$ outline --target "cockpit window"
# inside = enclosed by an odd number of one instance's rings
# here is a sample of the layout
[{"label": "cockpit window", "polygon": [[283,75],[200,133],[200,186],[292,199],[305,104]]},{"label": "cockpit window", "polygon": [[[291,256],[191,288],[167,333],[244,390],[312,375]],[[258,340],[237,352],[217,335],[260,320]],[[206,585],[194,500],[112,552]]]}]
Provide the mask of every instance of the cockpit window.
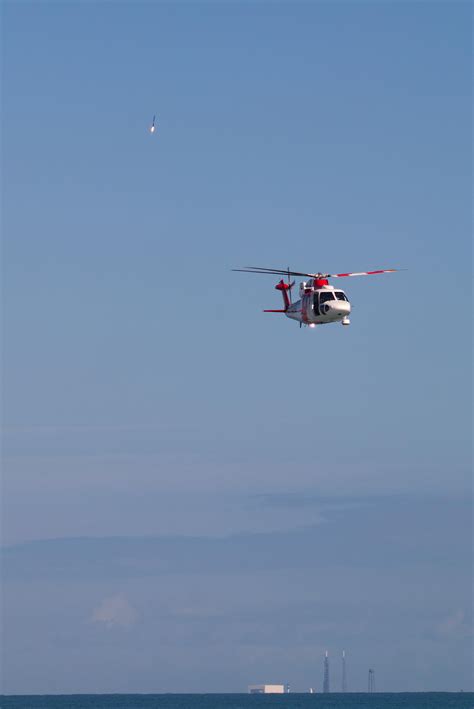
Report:
[{"label": "cockpit window", "polygon": [[340,292],[336,291],[335,293],[336,299],[346,301],[348,300],[346,296],[343,292]]},{"label": "cockpit window", "polygon": [[333,291],[326,291],[320,293],[320,298],[319,300],[320,304],[330,300],[334,300],[335,299]]}]

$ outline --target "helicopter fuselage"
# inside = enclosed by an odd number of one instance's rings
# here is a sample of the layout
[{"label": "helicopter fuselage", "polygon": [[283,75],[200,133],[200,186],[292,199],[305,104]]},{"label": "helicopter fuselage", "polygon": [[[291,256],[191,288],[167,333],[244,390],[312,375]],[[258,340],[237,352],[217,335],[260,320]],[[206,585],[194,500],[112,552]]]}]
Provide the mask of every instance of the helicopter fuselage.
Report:
[{"label": "helicopter fuselage", "polygon": [[336,322],[340,322],[344,325],[349,325],[350,321],[349,317],[351,310],[351,305],[344,292],[329,285],[325,285],[320,288],[316,288],[304,282],[300,284],[300,300],[289,304],[285,312],[286,316],[291,319],[296,320],[302,324],[312,326],[319,324],[323,324]]}]

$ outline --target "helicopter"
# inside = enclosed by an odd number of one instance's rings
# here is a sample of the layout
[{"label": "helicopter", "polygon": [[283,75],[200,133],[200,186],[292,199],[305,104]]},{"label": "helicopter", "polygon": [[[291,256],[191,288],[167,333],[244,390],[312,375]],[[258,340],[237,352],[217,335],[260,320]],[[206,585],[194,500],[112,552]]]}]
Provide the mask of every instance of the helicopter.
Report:
[{"label": "helicopter", "polygon": [[[239,269],[232,269],[233,271],[273,275],[287,276],[286,283],[282,278],[274,288],[282,293],[284,309],[268,309],[263,312],[285,314],[288,318],[298,321],[300,326],[304,325],[313,328],[317,325],[338,322],[347,327],[350,323],[351,305],[344,291],[329,284],[328,278],[365,276],[396,272],[401,269],[386,269],[363,272],[353,272],[332,274],[324,273],[308,273],[292,271],[288,269],[279,269],[247,266]],[[292,275],[310,279],[301,282],[299,288],[300,299],[292,303],[291,291],[296,282],[291,280]]]}]

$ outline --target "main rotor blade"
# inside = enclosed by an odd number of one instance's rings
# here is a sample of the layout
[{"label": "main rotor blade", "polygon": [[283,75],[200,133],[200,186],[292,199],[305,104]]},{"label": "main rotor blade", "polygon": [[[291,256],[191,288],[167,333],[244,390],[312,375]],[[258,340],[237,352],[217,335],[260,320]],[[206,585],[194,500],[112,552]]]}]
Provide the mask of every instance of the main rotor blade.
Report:
[{"label": "main rotor blade", "polygon": [[404,269],[386,269],[382,270],[377,270],[366,272],[354,272],[334,274],[326,274],[323,276],[327,278],[344,277],[363,276],[372,275],[376,275],[384,273],[390,273],[398,271]]},{"label": "main rotor blade", "polygon": [[317,274],[306,273],[302,272],[289,271],[288,269],[280,269],[257,267],[246,267],[241,269],[232,269],[232,271],[244,272],[266,274],[270,275],[297,276],[315,277]]},{"label": "main rotor blade", "polygon": [[232,269],[232,271],[254,273],[270,275],[292,276],[296,276],[314,278],[332,278],[375,275],[395,272],[405,269],[383,269],[364,272],[353,272],[333,274],[325,273],[312,273],[291,271],[288,269],[282,269],[258,267],[252,267],[248,266],[241,269]]}]

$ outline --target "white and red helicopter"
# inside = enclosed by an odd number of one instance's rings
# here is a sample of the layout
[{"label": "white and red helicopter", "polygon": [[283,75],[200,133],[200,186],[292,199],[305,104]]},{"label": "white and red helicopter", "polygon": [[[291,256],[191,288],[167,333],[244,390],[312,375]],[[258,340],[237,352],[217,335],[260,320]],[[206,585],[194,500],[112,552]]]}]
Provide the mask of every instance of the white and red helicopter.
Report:
[{"label": "white and red helicopter", "polygon": [[[298,321],[300,326],[305,325],[313,328],[317,325],[338,322],[345,326],[350,324],[351,305],[345,293],[329,284],[328,279],[334,278],[375,275],[385,273],[391,273],[401,269],[389,269],[360,272],[343,273],[333,274],[296,272],[289,269],[279,269],[255,267],[247,267],[240,269],[233,269],[234,271],[272,275],[287,276],[287,283],[283,279],[274,287],[282,293],[285,308],[274,310],[264,310],[264,312],[283,313],[289,318]],[[291,276],[307,277],[311,280],[301,282],[299,290],[300,300],[292,303],[291,290],[296,282],[290,282]]]}]

